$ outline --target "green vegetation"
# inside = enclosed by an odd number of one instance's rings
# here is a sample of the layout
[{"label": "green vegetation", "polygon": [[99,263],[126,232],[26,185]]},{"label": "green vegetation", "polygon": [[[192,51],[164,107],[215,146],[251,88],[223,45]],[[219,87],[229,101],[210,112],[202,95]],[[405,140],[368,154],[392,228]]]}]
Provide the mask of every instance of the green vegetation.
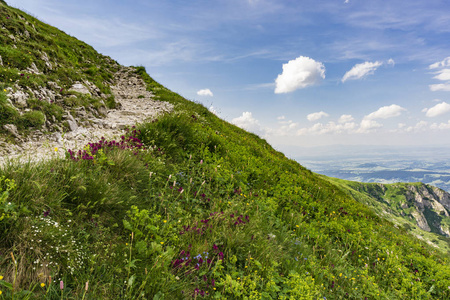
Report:
[{"label": "green vegetation", "polygon": [[379,217],[366,206],[356,201],[335,185],[309,171],[275,151],[263,140],[221,120],[200,105],[186,100],[156,83],[147,75],[149,86],[158,98],[176,105],[175,112],[130,130],[118,141],[99,141],[78,152],[68,151],[68,159],[55,159],[38,164],[8,164],[0,171],[2,200],[0,207],[1,214],[0,269],[3,296],[8,298],[14,295],[31,299],[112,299],[187,299],[194,298],[217,299],[354,299],[442,299],[450,297],[450,269],[447,257],[411,236],[406,231]]},{"label": "green vegetation", "polygon": [[[0,1],[0,109],[2,118],[0,124],[15,124],[21,133],[27,133],[28,127],[40,127],[43,123],[37,112],[44,113],[50,123],[61,123],[61,117],[64,110],[71,109],[82,106],[98,110],[102,105],[113,109],[116,105],[110,86],[113,82],[113,74],[118,70],[119,65],[108,57],[99,54],[90,46],[68,35],[63,32],[36,19],[17,9],[7,6],[5,2]],[[23,89],[28,97],[27,103],[34,112],[23,115],[19,118],[20,113],[18,109],[6,101],[6,94],[16,92]],[[98,94],[88,97],[84,95],[75,95],[75,98],[69,97],[74,94],[68,91],[73,84],[77,82],[89,82],[98,88]],[[55,99],[48,97],[48,93],[41,94],[46,96],[38,96],[31,91],[41,91],[43,87],[55,94]],[[0,135],[5,135],[6,131],[0,125]],[[56,119],[49,117],[53,113]]]},{"label": "green vegetation", "polygon": [[[347,194],[356,200],[370,207],[379,215],[386,218],[395,224],[395,226],[400,226],[415,236],[426,241],[443,252],[450,254],[450,238],[442,233],[441,227],[447,230],[450,228],[450,218],[446,217],[442,210],[440,213],[425,206],[422,213],[431,231],[425,231],[418,226],[415,216],[419,215],[421,210],[415,205],[415,196],[414,191],[421,191],[431,192],[431,187],[422,183],[397,183],[393,184],[361,183],[323,176],[321,177],[335,184],[347,192]],[[425,196],[423,200],[429,200]]]},{"label": "green vegetation", "polygon": [[[53,149],[48,151],[66,151],[66,159],[53,159],[38,163],[9,162],[0,168],[0,299],[372,299],[450,299],[450,266],[447,256],[408,234],[402,226],[395,226],[378,215],[366,205],[355,200],[352,195],[364,195],[359,201],[374,201],[365,194],[349,194],[348,189],[313,173],[276,151],[262,139],[220,119],[202,105],[188,101],[155,82],[141,66],[135,72],[142,77],[156,98],[174,104],[174,113],[161,116],[157,120],[130,128],[116,141],[93,141],[82,149]],[[5,67],[0,67],[0,81],[3,89],[12,88],[17,84],[26,87],[55,81],[64,91],[75,81],[87,78],[106,94],[116,63],[98,54],[90,47],[19,11],[0,4],[1,23],[8,30],[0,29],[0,53]],[[25,127],[40,127],[45,119],[61,120],[64,109],[88,104],[96,106],[95,99],[75,94],[68,102],[43,104],[36,99],[28,99],[29,113],[19,114],[0,91],[1,122],[12,123]],[[45,73],[39,75],[22,72],[33,63]],[[50,68],[41,58],[45,52],[54,67]],[[15,41],[7,35],[15,31]],[[107,105],[115,106],[111,97]]]}]

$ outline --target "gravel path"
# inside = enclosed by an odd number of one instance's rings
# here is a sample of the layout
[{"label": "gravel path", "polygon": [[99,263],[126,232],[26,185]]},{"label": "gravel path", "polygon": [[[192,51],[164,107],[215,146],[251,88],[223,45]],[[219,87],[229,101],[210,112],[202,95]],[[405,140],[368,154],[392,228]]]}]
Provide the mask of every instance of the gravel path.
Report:
[{"label": "gravel path", "polygon": [[106,118],[95,118],[91,119],[91,125],[85,127],[72,118],[76,122],[75,127],[76,129],[63,134],[57,132],[50,135],[36,135],[20,145],[11,145],[0,142],[0,165],[9,159],[17,159],[21,161],[36,161],[48,159],[55,156],[64,157],[66,150],[70,149],[75,150],[82,149],[84,145],[90,142],[97,142],[102,136],[108,140],[117,139],[117,137],[123,134],[123,129],[128,126],[132,126],[143,121],[155,119],[157,115],[172,111],[173,106],[166,102],[152,100],[153,94],[146,90],[146,86],[143,80],[136,75],[133,68],[125,67],[115,75],[116,85],[111,87],[116,100],[120,104],[118,109],[107,110]]}]

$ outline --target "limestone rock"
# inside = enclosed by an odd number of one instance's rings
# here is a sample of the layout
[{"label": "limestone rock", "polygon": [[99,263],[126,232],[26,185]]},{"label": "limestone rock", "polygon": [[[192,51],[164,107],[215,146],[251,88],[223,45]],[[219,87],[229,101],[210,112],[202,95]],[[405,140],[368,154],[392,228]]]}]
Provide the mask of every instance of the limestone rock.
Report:
[{"label": "limestone rock", "polygon": [[15,125],[11,124],[6,124],[2,126],[4,127],[3,128],[15,137],[18,138],[20,138],[20,136],[17,130],[17,127]]},{"label": "limestone rock", "polygon": [[69,125],[70,131],[76,131],[78,128],[77,122],[76,121],[70,113],[68,113],[68,115],[66,117],[67,121]]},{"label": "limestone rock", "polygon": [[26,100],[28,99],[28,95],[22,91],[19,90],[12,94],[11,93],[11,97],[16,106],[23,107],[27,107],[27,104]]},{"label": "limestone rock", "polygon": [[50,69],[53,69],[53,67],[50,61],[46,52],[42,52],[41,59],[45,62],[46,66]]},{"label": "limestone rock", "polygon": [[92,95],[87,87],[82,84],[78,82],[73,85],[72,86],[69,90],[69,91],[78,92],[78,93]]}]

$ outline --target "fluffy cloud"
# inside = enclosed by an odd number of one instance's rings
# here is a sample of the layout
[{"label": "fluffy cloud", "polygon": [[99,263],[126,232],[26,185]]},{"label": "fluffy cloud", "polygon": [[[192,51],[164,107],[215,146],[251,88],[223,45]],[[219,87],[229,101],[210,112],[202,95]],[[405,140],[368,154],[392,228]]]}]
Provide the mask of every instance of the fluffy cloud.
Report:
[{"label": "fluffy cloud", "polygon": [[450,129],[450,120],[446,123],[439,123],[441,124],[433,123],[430,127],[431,129],[435,129],[444,130]]},{"label": "fluffy cloud", "polygon": [[445,83],[447,84],[435,84],[429,85],[430,90],[433,91],[450,91],[450,83]]},{"label": "fluffy cloud", "polygon": [[348,132],[347,133],[353,132],[354,130],[357,126],[357,124],[352,122],[343,124],[338,124],[334,122],[329,122],[325,124],[321,123],[317,123],[312,126],[313,127],[299,129],[297,132],[297,135],[305,135],[310,134],[314,135],[331,134],[335,133],[336,134]]},{"label": "fluffy cloud", "polygon": [[428,123],[425,121],[420,121],[414,126],[410,126],[405,129],[406,132],[422,132],[426,130]]},{"label": "fluffy cloud", "polygon": [[211,96],[212,98],[213,94],[210,89],[202,89],[198,91],[197,94],[197,95],[202,96]]},{"label": "fluffy cloud", "polygon": [[446,103],[447,102],[442,102],[428,109],[424,109],[423,111],[426,111],[426,116],[429,117],[434,117],[450,112],[450,104]]},{"label": "fluffy cloud", "polygon": [[321,80],[325,78],[325,69],[324,65],[320,62],[316,62],[315,60],[308,57],[301,56],[293,60],[292,60],[282,66],[283,71],[282,74],[279,74],[275,81],[276,86],[275,91],[276,94],[293,92],[293,91],[313,85],[318,84]]},{"label": "fluffy cloud", "polygon": [[265,129],[261,126],[258,120],[257,120],[253,117],[251,112],[243,112],[243,114],[239,117],[232,119],[232,123],[241,128],[254,133],[259,134],[263,134],[265,133]]},{"label": "fluffy cloud", "polygon": [[400,116],[403,110],[404,112],[406,109],[401,107],[401,106],[394,104],[391,105],[382,107],[376,111],[371,113],[363,118],[365,119],[363,120],[385,119]]},{"label": "fluffy cloud", "polygon": [[307,115],[307,119],[310,121],[316,121],[322,118],[322,117],[326,117],[330,116],[326,113],[322,111],[313,113]]},{"label": "fluffy cloud", "polygon": [[347,72],[346,72],[341,81],[344,82],[348,80],[355,80],[363,78],[374,73],[374,72],[378,67],[382,65],[382,62],[381,62],[375,61],[377,62],[365,62],[360,64],[356,64],[352,69]]},{"label": "fluffy cloud", "polygon": [[343,114],[345,115],[341,115],[338,121],[338,123],[348,123],[353,121],[355,119],[350,115]]},{"label": "fluffy cloud", "polygon": [[450,66],[450,57],[448,57],[443,60],[444,61],[434,63],[429,66],[429,69],[435,69],[439,68],[446,67]]},{"label": "fluffy cloud", "polygon": [[444,69],[437,72],[440,73],[436,76],[432,78],[434,78],[442,81],[450,81],[450,69]]},{"label": "fluffy cloud", "polygon": [[359,133],[367,133],[373,131],[378,128],[382,127],[383,125],[379,123],[374,120],[367,119],[363,119],[360,124],[360,126],[358,130],[356,131]]},{"label": "fluffy cloud", "polygon": [[218,116],[218,112],[216,110],[213,106],[210,106],[209,109],[210,112],[217,116]]},{"label": "fluffy cloud", "polygon": [[388,65],[390,65],[394,66],[395,64],[395,62],[391,57],[387,62]]}]

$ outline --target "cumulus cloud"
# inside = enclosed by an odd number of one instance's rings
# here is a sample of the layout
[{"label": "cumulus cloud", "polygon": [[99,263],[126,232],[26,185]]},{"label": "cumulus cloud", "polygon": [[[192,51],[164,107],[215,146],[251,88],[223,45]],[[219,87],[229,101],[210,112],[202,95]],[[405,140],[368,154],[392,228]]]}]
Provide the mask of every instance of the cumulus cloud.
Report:
[{"label": "cumulus cloud", "polygon": [[433,91],[450,91],[450,83],[446,83],[444,84],[435,84],[429,85],[430,90]]},{"label": "cumulus cloud", "polygon": [[439,123],[434,123],[431,125],[430,126],[431,129],[445,130],[450,129],[450,119],[447,123],[443,123],[437,124]]},{"label": "cumulus cloud", "polygon": [[434,117],[450,112],[450,104],[446,103],[447,102],[442,102],[428,109],[424,109],[423,111],[426,111],[426,116],[429,117]]},{"label": "cumulus cloud", "polygon": [[353,121],[355,119],[350,115],[343,114],[345,115],[341,115],[338,121],[338,123],[348,123]]},{"label": "cumulus cloud", "polygon": [[325,78],[325,69],[324,65],[320,62],[318,62],[313,59],[308,57],[301,56],[293,60],[292,60],[282,66],[283,72],[279,74],[275,81],[276,86],[275,91],[276,94],[293,92],[293,91],[320,83],[321,80]]},{"label": "cumulus cloud", "polygon": [[446,67],[450,66],[450,57],[448,57],[446,58],[442,61],[434,63],[429,66],[429,69],[435,69],[439,68]]},{"label": "cumulus cloud", "polygon": [[400,116],[402,112],[403,111],[407,110],[399,105],[393,104],[392,105],[379,108],[377,111],[373,112],[368,115],[364,117],[364,120],[385,119]]},{"label": "cumulus cloud", "polygon": [[326,113],[322,111],[313,113],[307,115],[307,119],[310,121],[316,121],[322,118],[322,117],[326,117],[330,116]]},{"label": "cumulus cloud", "polygon": [[212,97],[213,95],[212,91],[209,89],[202,89],[198,91],[197,94],[197,95],[202,96],[208,96]]},{"label": "cumulus cloud", "polygon": [[388,65],[390,65],[394,66],[395,64],[395,62],[391,57],[387,62]]},{"label": "cumulus cloud", "polygon": [[253,117],[251,112],[243,112],[243,114],[239,117],[232,119],[232,123],[241,128],[254,133],[259,134],[264,134],[265,130],[261,125],[258,120],[257,120]]},{"label": "cumulus cloud", "polygon": [[366,61],[366,62],[360,64],[356,64],[352,69],[347,72],[346,72],[341,81],[344,82],[348,80],[355,80],[363,78],[374,73],[377,68],[382,65],[382,62],[370,62]]},{"label": "cumulus cloud", "polygon": [[425,121],[420,121],[414,126],[410,126],[405,129],[406,132],[422,132],[426,130],[428,123]]},{"label": "cumulus cloud", "polygon": [[325,124],[321,123],[317,123],[312,126],[308,128],[302,128],[297,131],[297,135],[309,135],[307,134],[313,135],[332,134],[349,133],[353,132],[356,128],[357,124],[352,122],[343,124],[338,124],[334,122],[329,122]]},{"label": "cumulus cloud", "polygon": [[383,126],[383,125],[379,123],[374,120],[368,119],[363,119],[360,124],[360,126],[358,130],[356,131],[359,133],[366,133],[371,132]]}]

